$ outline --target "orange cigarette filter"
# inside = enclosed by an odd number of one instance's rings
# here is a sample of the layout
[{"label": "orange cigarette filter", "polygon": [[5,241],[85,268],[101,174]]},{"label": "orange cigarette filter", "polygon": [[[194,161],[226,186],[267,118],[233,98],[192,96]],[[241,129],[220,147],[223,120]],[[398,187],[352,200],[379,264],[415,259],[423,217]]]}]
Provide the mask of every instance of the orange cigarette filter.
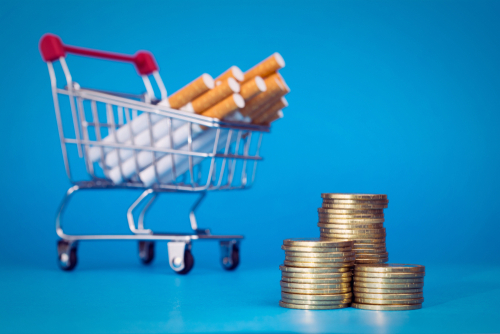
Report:
[{"label": "orange cigarette filter", "polygon": [[201,114],[208,109],[232,94],[239,93],[240,89],[239,84],[234,78],[230,77],[221,84],[222,85],[217,86],[198,97],[191,102],[194,113]]},{"label": "orange cigarette filter", "polygon": [[264,103],[259,106],[258,108],[251,112],[248,116],[249,117],[253,120],[257,118],[265,112],[272,106],[280,101],[282,94],[276,94],[269,99]]},{"label": "orange cigarette filter", "polygon": [[287,95],[290,91],[290,88],[289,87],[286,83],[284,79],[281,75],[280,73],[276,72],[276,73],[278,77],[278,78],[282,84],[284,86],[287,93]]},{"label": "orange cigarette filter", "polygon": [[272,74],[285,66],[285,63],[283,58],[279,53],[275,53],[247,71],[245,73],[243,82],[248,81],[257,76],[264,78]]},{"label": "orange cigarette filter", "polygon": [[267,90],[267,87],[264,80],[259,76],[257,76],[252,79],[241,85],[241,89],[240,94],[244,99],[246,101],[250,100],[252,98],[256,95]]},{"label": "orange cigarette filter", "polygon": [[253,119],[252,123],[257,124],[261,124],[266,123],[268,119],[274,115],[280,110],[288,106],[288,103],[284,97],[280,97],[277,101],[273,103],[255,118]]},{"label": "orange cigarette filter", "polygon": [[283,114],[282,110],[278,110],[275,114],[271,115],[268,119],[265,120],[263,124],[269,124],[279,119],[283,118],[284,114]]},{"label": "orange cigarette filter", "polygon": [[219,85],[226,81],[227,79],[232,78],[238,81],[239,82],[243,81],[244,77],[244,73],[236,66],[232,66],[227,70],[220,75],[215,79],[215,85]]},{"label": "orange cigarette filter", "polygon": [[281,83],[276,73],[264,79],[267,89],[266,91],[258,94],[256,96],[249,100],[245,107],[242,109],[240,111],[243,116],[248,116],[257,110],[261,107],[266,103],[277,96],[282,96],[286,94],[285,87]]},{"label": "orange cigarette filter", "polygon": [[168,98],[171,108],[178,109],[185,105],[197,97],[206,92],[210,89],[214,89],[214,81],[212,77],[208,74],[204,74],[185,86],[178,91],[173,94]]},{"label": "orange cigarette filter", "polygon": [[212,107],[201,114],[204,116],[221,119],[235,111],[244,107],[246,103],[240,94],[234,94],[229,96]]}]

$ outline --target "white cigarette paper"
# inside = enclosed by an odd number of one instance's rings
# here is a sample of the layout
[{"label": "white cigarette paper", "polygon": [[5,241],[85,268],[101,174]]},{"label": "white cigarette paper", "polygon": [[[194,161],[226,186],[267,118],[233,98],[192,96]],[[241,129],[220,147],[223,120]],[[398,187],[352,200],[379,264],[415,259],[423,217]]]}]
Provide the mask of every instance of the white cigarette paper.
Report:
[{"label": "white cigarette paper", "polygon": [[[192,151],[197,152],[212,153],[213,146],[217,131],[217,129],[208,129],[195,138],[192,143]],[[167,155],[156,161],[156,168],[161,182],[175,182],[172,167],[172,159],[171,155]],[[157,182],[155,170],[155,167],[152,165],[140,172],[139,177],[146,187],[149,187]],[[186,172],[189,168],[189,155],[174,155],[176,176],[179,176]],[[227,131],[221,131],[217,147],[217,151],[221,149],[226,145]],[[205,157],[193,157],[193,165],[200,163]],[[188,145],[186,144],[178,150],[188,151]]]},{"label": "white cigarette paper", "polygon": [[[130,158],[121,163],[121,167],[117,165],[109,171],[109,176],[115,184],[119,184],[133,176],[137,171],[137,167],[139,171],[152,164],[153,160],[153,152],[144,150],[137,153],[137,164],[132,152]],[[185,146],[189,135],[189,123],[185,123],[172,133],[172,140],[174,149]],[[168,133],[154,144],[154,148],[172,148],[170,143],[170,134]],[[196,124],[192,124],[192,136],[194,137],[199,133],[203,130]],[[166,155],[166,153],[156,153],[156,160]]]},{"label": "white cigarette paper", "polygon": [[[110,133],[109,135],[102,139],[102,144],[124,143],[130,139],[130,135],[131,129],[134,136],[139,133],[146,129],[149,125],[148,114],[144,113],[134,119],[128,124],[122,126],[114,133]],[[89,148],[89,158],[92,162],[96,162],[101,159],[102,148],[97,146]],[[162,119],[162,116],[151,114],[151,123],[154,124]],[[158,105],[169,107],[169,102],[166,100],[162,100]],[[103,147],[105,154],[113,150],[113,148],[107,147]],[[117,140],[115,140],[115,134]]]}]

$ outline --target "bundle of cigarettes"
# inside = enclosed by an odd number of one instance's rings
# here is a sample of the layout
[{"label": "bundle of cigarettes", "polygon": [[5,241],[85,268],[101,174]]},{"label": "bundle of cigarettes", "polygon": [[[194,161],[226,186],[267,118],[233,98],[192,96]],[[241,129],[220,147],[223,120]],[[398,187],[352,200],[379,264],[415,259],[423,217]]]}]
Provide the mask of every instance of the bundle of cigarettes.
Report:
[{"label": "bundle of cigarettes", "polygon": [[[283,96],[291,91],[278,71],[286,65],[280,54],[275,53],[244,73],[234,65],[215,79],[208,74],[202,75],[166,99],[160,101],[160,105],[209,117],[231,121],[238,121],[261,125],[267,125],[283,117],[282,109],[289,105]],[[169,125],[169,120],[157,115],[152,115],[149,119],[145,113],[131,120],[130,126],[121,127],[114,133],[104,138],[103,142],[112,143],[116,142],[161,148],[171,148],[179,150],[191,150],[199,152],[209,152],[213,150],[213,144],[217,130],[203,128],[197,125],[178,120],[174,120]],[[92,162],[101,162],[108,171],[108,176],[115,184],[119,184],[137,175],[141,181],[148,187],[157,182],[175,181],[176,177],[189,169],[189,156],[183,155],[168,156],[157,152],[155,159],[157,164],[153,167],[153,157],[149,151],[138,151],[134,156],[134,150],[93,147],[89,151],[89,157]],[[221,132],[217,150],[222,149],[227,138],[227,132]],[[190,149],[188,146],[188,139],[190,131],[193,138]],[[194,156],[193,163],[198,164],[204,159]],[[152,126],[152,132],[148,129],[150,122]]]},{"label": "bundle of cigarettes", "polygon": [[244,73],[235,65],[214,79],[209,74],[204,74],[169,97],[168,102],[171,108],[178,109],[220,119],[239,120],[261,125],[268,125],[272,122],[283,117],[282,109],[289,105],[284,97],[290,90],[278,71],[286,65],[280,53],[275,53]]}]

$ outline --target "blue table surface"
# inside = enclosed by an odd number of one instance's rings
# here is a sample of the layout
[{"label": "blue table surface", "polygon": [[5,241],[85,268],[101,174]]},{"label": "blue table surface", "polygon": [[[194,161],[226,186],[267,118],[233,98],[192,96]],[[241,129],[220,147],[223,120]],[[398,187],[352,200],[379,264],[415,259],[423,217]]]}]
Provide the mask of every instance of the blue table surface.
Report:
[{"label": "blue table surface", "polygon": [[244,264],[234,272],[225,272],[213,263],[198,263],[188,276],[178,276],[172,272],[165,260],[159,261],[146,268],[133,262],[119,263],[82,263],[71,273],[62,272],[53,266],[2,265],[0,279],[0,331],[7,333],[90,333],[120,332],[129,333],[186,332],[304,332],[369,333],[487,333],[500,332],[499,313],[500,287],[499,283],[500,267],[476,265],[427,265],[426,270],[423,310],[396,312],[367,311],[350,308],[340,310],[312,311],[283,309],[277,305],[280,295],[280,273],[278,266],[257,268]]}]

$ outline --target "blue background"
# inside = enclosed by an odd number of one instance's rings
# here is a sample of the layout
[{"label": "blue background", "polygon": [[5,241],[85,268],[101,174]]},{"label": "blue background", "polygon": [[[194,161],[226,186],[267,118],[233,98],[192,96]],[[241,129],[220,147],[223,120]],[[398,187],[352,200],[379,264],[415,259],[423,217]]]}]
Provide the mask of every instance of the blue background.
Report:
[{"label": "blue background", "polygon": [[[2,109],[0,116],[0,154],[2,227],[0,235],[0,332],[146,332],[299,331],[364,332],[500,332],[494,318],[499,312],[500,232],[498,213],[500,154],[500,47],[500,3],[493,1],[473,1],[189,2],[97,2],[0,2],[0,45]],[[206,71],[215,77],[233,64],[245,70],[278,50],[287,63],[281,72],[291,89],[284,119],[273,124],[272,133],[265,136],[261,152],[265,160],[259,165],[255,187],[248,191],[210,194],[199,211],[199,224],[215,233],[244,233],[241,267],[233,274],[221,271],[216,243],[194,243],[195,269],[186,277],[176,276],[168,267],[166,243],[158,244],[155,264],[143,269],[137,258],[137,244],[129,242],[82,243],[79,248],[79,265],[71,275],[58,270],[56,262],[54,218],[57,206],[69,184],[63,168],[47,70],[38,52],[38,41],[45,32],[56,33],[68,44],[131,54],[142,48],[154,54],[169,92],[173,92]],[[353,309],[325,312],[294,311],[279,308],[279,265],[284,258],[280,246],[284,238],[318,236],[317,215],[321,192],[387,193],[390,201],[386,214],[387,242],[391,262],[416,263],[427,265],[424,310],[396,313],[358,311]],[[140,193],[133,191],[95,192],[79,195],[68,211],[68,233],[127,233],[125,210]],[[83,86],[137,93],[144,89],[132,66],[72,57],[67,60],[74,79]],[[149,216],[152,228],[189,232],[188,211],[196,196],[163,194]]]}]

